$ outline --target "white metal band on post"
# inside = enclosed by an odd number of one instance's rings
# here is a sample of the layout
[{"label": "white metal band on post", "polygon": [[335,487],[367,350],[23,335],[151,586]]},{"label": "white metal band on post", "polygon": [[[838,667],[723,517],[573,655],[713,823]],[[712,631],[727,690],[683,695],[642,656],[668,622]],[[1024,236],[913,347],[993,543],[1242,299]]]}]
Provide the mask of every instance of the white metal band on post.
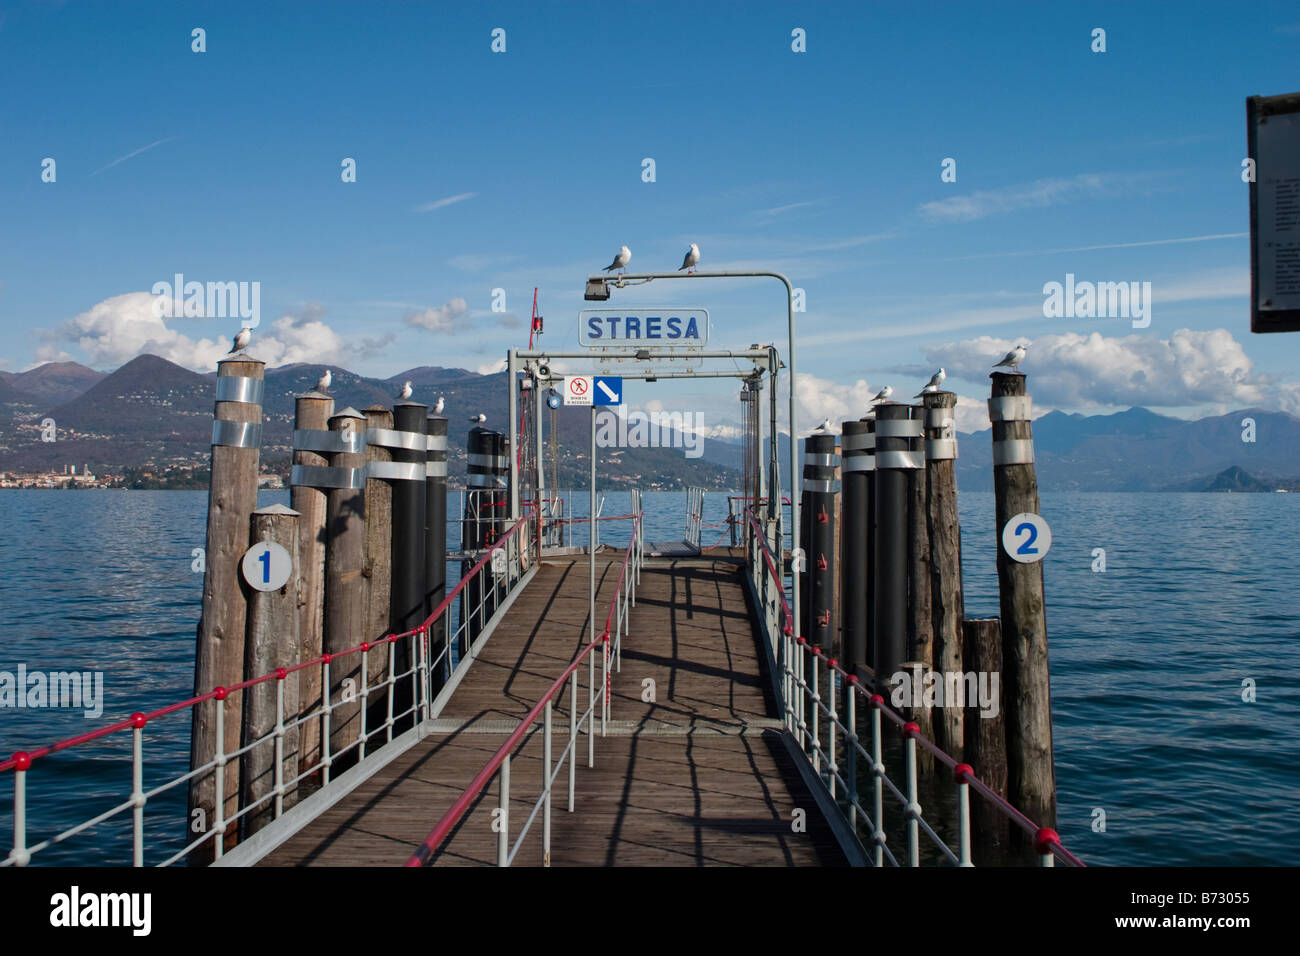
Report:
[{"label": "white metal band on post", "polygon": [[832,453],[821,453],[817,454],[806,454],[804,457],[804,464],[807,465],[827,467],[833,467],[838,464],[838,456]]},{"label": "white metal band on post", "polygon": [[265,383],[263,379],[240,376],[221,376],[217,378],[216,401],[226,401],[261,405],[264,395]]},{"label": "white metal band on post", "polygon": [[259,423],[239,422],[217,419],[213,421],[212,440],[211,445],[246,448],[258,448],[261,443],[262,425]]},{"label": "white metal band on post", "polygon": [[447,475],[447,463],[444,461],[429,461],[425,463],[425,478],[444,477]]},{"label": "white metal band on post", "polygon": [[366,478],[366,468],[343,468],[331,466],[295,465],[291,469],[290,485],[295,486],[359,490],[364,489]]},{"label": "white metal band on post", "polygon": [[893,450],[885,451],[877,450],[875,457],[875,469],[919,469],[924,467],[924,451],[913,451]]},{"label": "white metal band on post", "polygon": [[1031,395],[1008,395],[987,399],[990,421],[1031,421]]},{"label": "white metal band on post", "polygon": [[993,465],[1033,464],[1035,460],[1032,439],[1009,439],[993,442]]},{"label": "white metal band on post", "polygon": [[867,472],[875,470],[875,455],[861,454],[859,455],[846,455],[843,459],[843,463],[841,469],[843,473]]},{"label": "white metal band on post", "polygon": [[844,435],[842,439],[842,448],[845,453],[852,451],[874,449],[875,445],[875,433],[861,433]]},{"label": "white metal band on post", "polygon": [[952,428],[954,423],[953,414],[954,409],[944,408],[932,407],[926,409],[925,426],[929,428]]},{"label": "white metal band on post", "polygon": [[927,439],[925,452],[927,460],[952,460],[958,458],[957,441],[953,438],[942,438],[938,439]]},{"label": "white metal band on post", "polygon": [[829,493],[836,493],[840,490],[838,481],[831,480],[804,479],[802,485],[803,490],[812,492]]},{"label": "white metal band on post", "polygon": [[474,453],[467,456],[469,465],[498,469],[498,470],[505,469],[508,465],[509,459],[505,456],[500,456]]},{"label": "white metal band on post", "polygon": [[426,443],[429,436],[422,432],[399,431],[390,429],[375,428],[366,430],[365,439],[368,444],[391,449],[418,450],[426,450]]},{"label": "white metal band on post", "polygon": [[425,462],[370,461],[365,468],[367,478],[386,480],[398,480],[423,481],[426,476]]},{"label": "white metal band on post", "polygon": [[878,437],[905,438],[915,438],[923,436],[923,423],[918,419],[876,419],[874,435]]},{"label": "white metal band on post", "polygon": [[445,451],[447,447],[447,435],[426,435],[426,451]]},{"label": "white metal band on post", "polygon": [[364,451],[366,444],[364,432],[348,432],[333,430],[295,430],[293,434],[293,450],[300,450],[327,453],[360,453]]}]

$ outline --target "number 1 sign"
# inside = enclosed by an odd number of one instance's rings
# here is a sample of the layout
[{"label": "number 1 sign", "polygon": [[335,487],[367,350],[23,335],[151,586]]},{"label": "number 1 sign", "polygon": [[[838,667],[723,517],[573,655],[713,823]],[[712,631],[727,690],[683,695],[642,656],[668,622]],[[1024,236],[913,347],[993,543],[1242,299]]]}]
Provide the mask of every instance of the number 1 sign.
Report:
[{"label": "number 1 sign", "polygon": [[262,541],[252,546],[245,554],[241,562],[241,568],[244,579],[253,588],[260,591],[271,591],[278,590],[286,584],[292,572],[293,563],[288,551],[278,544],[270,541]]},{"label": "number 1 sign", "polygon": [[1003,549],[1014,560],[1021,563],[1032,563],[1041,560],[1050,549],[1052,541],[1050,529],[1047,522],[1040,515],[1029,513],[1021,513],[1012,517],[1003,528],[1001,537]]}]

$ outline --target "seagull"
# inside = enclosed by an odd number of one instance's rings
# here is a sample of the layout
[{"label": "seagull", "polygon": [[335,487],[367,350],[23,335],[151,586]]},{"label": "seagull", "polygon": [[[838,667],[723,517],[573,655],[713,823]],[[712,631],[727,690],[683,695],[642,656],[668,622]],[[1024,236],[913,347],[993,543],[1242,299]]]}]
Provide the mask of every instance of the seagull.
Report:
[{"label": "seagull", "polygon": [[1017,345],[1013,350],[1009,352],[997,363],[993,367],[995,368],[1004,366],[1013,369],[1025,358],[1028,345]]},{"label": "seagull", "polygon": [[831,420],[827,418],[814,430],[823,433],[829,432],[831,429]]},{"label": "seagull", "polygon": [[888,400],[893,393],[893,387],[887,384],[883,389],[878,392],[871,401],[873,403]]},{"label": "seagull", "polygon": [[251,328],[247,327],[243,327],[239,333],[234,337],[232,349],[226,354],[233,354],[245,348],[251,337]]},{"label": "seagull", "polygon": [[946,371],[942,367],[938,372],[934,374],[928,383],[923,389],[922,393],[918,393],[915,397],[919,397],[926,393],[938,391],[940,387],[946,378]]},{"label": "seagull", "polygon": [[614,258],[610,266],[606,267],[603,271],[624,270],[631,257],[631,253],[628,246],[622,245],[618,253]]},{"label": "seagull", "polygon": [[486,422],[486,415],[482,413],[469,417],[469,422],[481,425]]},{"label": "seagull", "polygon": [[691,243],[681,266],[678,271],[686,270],[693,272],[700,259],[700,254],[698,244]]},{"label": "seagull", "polygon": [[435,406],[434,411],[435,415],[440,415],[443,413],[445,405],[444,397],[440,396]]},{"label": "seagull", "polygon": [[412,386],[410,381],[406,381],[400,393],[399,397],[403,400],[410,399],[413,391]]},{"label": "seagull", "polygon": [[332,376],[331,371],[327,368],[316,384],[315,390],[322,392],[328,390],[332,381]]}]

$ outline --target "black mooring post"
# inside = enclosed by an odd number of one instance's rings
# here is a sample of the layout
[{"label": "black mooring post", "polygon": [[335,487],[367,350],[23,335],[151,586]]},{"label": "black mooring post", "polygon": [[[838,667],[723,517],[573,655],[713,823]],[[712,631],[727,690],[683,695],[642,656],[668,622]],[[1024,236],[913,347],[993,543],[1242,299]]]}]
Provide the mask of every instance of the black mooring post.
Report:
[{"label": "black mooring post", "polygon": [[877,406],[875,427],[875,514],[876,518],[874,615],[876,647],[874,669],[878,686],[883,687],[900,668],[908,653],[908,471],[924,467],[924,453],[915,449],[922,422],[912,420],[913,406],[890,402]]},{"label": "black mooring post", "polygon": [[834,592],[835,570],[834,538],[837,488],[835,472],[838,463],[834,434],[813,434],[805,440],[802,489],[808,506],[802,515],[806,533],[806,573],[803,580],[803,634],[813,646],[832,653],[834,645]]},{"label": "black mooring post", "polygon": [[[477,561],[491,536],[491,499],[495,483],[492,432],[477,426],[469,431],[467,441],[467,484],[465,510],[462,525],[462,577],[467,574]],[[465,586],[461,596],[461,617],[464,625],[461,631],[458,652],[463,659],[478,633],[480,622],[487,616],[479,609],[484,596],[481,576],[476,576]]]},{"label": "black mooring post", "polygon": [[[445,417],[430,415],[426,418],[426,465],[425,602],[426,614],[434,611],[446,596],[447,512],[446,469],[448,422]],[[447,653],[445,615],[439,615],[432,623],[429,638],[429,663],[432,667],[431,694],[436,694],[444,685],[450,662]]]},{"label": "black mooring post", "polygon": [[[426,567],[426,426],[427,405],[403,400],[394,405],[394,427],[404,440],[391,449],[394,464],[409,465],[411,474],[398,476],[393,482],[392,503],[392,559],[391,626],[393,633],[405,632],[420,625],[425,617]],[[399,676],[409,673],[415,662],[414,643],[403,639],[395,645],[393,713],[398,715],[409,709],[414,700],[411,678]],[[409,716],[395,724],[396,729],[405,729],[413,724]]]},{"label": "black mooring post", "polygon": [[875,561],[876,523],[875,508],[876,492],[875,455],[875,433],[876,423],[873,409],[865,419],[867,426],[866,446],[867,458],[865,492],[865,554],[866,600],[865,623],[866,639],[862,664],[866,667],[874,669],[876,651],[874,610],[875,604]]},{"label": "black mooring post", "polygon": [[869,663],[866,653],[868,600],[868,562],[867,551],[868,529],[868,479],[875,459],[868,453],[868,442],[875,440],[867,419],[842,422],[842,514],[840,579],[841,583],[841,643],[839,651],[845,670],[854,675],[858,668]]}]

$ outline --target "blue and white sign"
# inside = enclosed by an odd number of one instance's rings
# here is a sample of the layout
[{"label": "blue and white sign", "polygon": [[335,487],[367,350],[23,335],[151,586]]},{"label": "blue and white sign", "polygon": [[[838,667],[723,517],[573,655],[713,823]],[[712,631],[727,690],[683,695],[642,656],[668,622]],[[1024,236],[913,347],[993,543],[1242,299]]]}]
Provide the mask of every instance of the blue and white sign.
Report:
[{"label": "blue and white sign", "polygon": [[608,376],[594,376],[593,404],[597,406],[614,406],[622,404],[623,382],[622,377]]},{"label": "blue and white sign", "polygon": [[1012,559],[1020,563],[1033,563],[1041,560],[1050,549],[1052,541],[1051,532],[1047,522],[1039,515],[1031,513],[1021,513],[1012,517],[1005,525],[1001,534],[1003,548]]},{"label": "blue and white sign", "polygon": [[241,562],[241,571],[246,582],[253,588],[260,591],[272,591],[279,590],[287,583],[292,572],[293,561],[286,549],[274,542],[262,541],[249,548]]},{"label": "blue and white sign", "polygon": [[579,316],[579,343],[588,348],[633,347],[702,347],[709,343],[709,315],[706,309],[678,308],[632,309],[583,309]]}]

